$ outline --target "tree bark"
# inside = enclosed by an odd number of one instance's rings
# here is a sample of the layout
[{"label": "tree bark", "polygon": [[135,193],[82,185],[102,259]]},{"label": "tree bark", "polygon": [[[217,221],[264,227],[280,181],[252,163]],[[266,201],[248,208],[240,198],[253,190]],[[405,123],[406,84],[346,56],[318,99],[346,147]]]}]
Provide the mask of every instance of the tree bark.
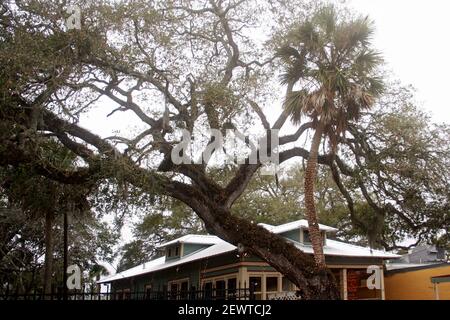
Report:
[{"label": "tree bark", "polygon": [[54,213],[50,210],[46,212],[45,219],[45,250],[44,273],[44,277],[43,281],[44,287],[44,294],[51,295],[52,285],[53,258],[54,249],[53,246],[54,246],[53,235],[52,229],[54,220]]},{"label": "tree bark", "polygon": [[324,126],[320,120],[314,134],[311,144],[311,146],[306,168],[304,180],[305,205],[306,209],[306,216],[308,223],[309,234],[314,254],[314,259],[316,264],[319,269],[326,269],[325,257],[323,251],[323,239],[319,227],[315,205],[314,189],[317,170],[318,152],[322,137]]}]

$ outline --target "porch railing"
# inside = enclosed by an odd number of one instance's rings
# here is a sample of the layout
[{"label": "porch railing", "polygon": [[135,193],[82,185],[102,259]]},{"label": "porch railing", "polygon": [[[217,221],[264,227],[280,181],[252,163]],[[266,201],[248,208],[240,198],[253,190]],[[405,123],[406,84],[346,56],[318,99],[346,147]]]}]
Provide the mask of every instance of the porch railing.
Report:
[{"label": "porch railing", "polygon": [[115,291],[106,293],[90,292],[69,292],[65,298],[62,293],[52,294],[45,294],[37,292],[34,292],[30,294],[0,294],[0,300],[75,300],[80,301],[84,300],[91,301],[120,300],[255,300],[255,294],[250,288],[220,289],[214,288],[210,290],[194,290],[170,292],[171,291],[153,291],[149,290],[143,291]]}]

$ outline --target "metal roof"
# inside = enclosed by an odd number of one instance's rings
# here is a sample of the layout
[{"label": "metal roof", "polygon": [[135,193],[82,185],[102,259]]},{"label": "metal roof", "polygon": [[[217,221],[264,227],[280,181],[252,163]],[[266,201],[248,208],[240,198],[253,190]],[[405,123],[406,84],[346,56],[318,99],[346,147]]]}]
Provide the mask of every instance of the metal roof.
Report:
[{"label": "metal roof", "polygon": [[[300,220],[299,220],[284,224],[277,226],[262,223],[258,224],[260,226],[274,233],[278,234],[286,232],[297,229],[307,229],[308,227],[308,221],[303,219],[302,219]],[[334,232],[338,231],[338,229],[328,226],[321,224],[319,224],[319,230],[321,230],[327,232]]]},{"label": "metal roof", "polygon": [[216,238],[217,243],[209,247],[195,251],[178,259],[175,259],[166,261],[165,257],[161,257],[150,261],[133,268],[124,271],[100,280],[96,283],[106,283],[117,280],[133,277],[139,275],[157,271],[195,261],[233,251],[237,248],[215,236],[208,236]]},{"label": "metal roof", "polygon": [[[400,257],[400,255],[389,253],[382,250],[377,250],[366,247],[359,246],[335,240],[327,239],[326,244],[323,248],[324,250],[324,254],[330,256],[336,256],[359,257],[370,257],[388,259],[395,259]],[[295,246],[305,253],[313,253],[312,245],[305,245],[301,243],[293,241]]]},{"label": "metal roof", "polygon": [[386,264],[387,275],[399,273],[410,272],[417,271],[425,269],[438,268],[450,266],[450,264],[446,262],[423,263],[407,263],[403,262],[397,263],[392,263],[390,262]]}]

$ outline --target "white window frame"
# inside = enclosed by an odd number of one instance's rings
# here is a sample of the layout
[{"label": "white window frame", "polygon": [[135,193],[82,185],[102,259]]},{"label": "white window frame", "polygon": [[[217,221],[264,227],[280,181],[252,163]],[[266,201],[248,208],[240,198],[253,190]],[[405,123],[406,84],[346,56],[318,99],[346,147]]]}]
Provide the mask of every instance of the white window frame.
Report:
[{"label": "white window frame", "polygon": [[[257,272],[250,271],[247,275],[246,280],[249,285],[250,285],[250,277],[261,277],[261,289],[262,291],[255,292],[253,293],[260,294],[261,294],[261,299],[263,300],[267,300],[267,293],[281,293],[282,291],[282,277],[281,273],[277,272]],[[266,289],[266,278],[269,277],[276,277],[278,278],[277,285],[277,292],[273,291],[267,292]]]},{"label": "white window frame", "polygon": [[184,278],[175,280],[168,281],[167,285],[168,287],[168,292],[172,291],[171,290],[171,286],[172,284],[176,284],[177,286],[177,291],[181,291],[181,283],[186,282],[188,283],[188,292],[189,290],[190,282],[190,278],[188,277]]},{"label": "white window frame", "polygon": [[201,279],[200,284],[201,290],[203,290],[205,284],[208,283],[212,283],[212,287],[216,289],[216,282],[219,281],[225,281],[225,291],[228,296],[228,280],[233,278],[236,279],[236,291],[239,290],[239,280],[238,273],[232,273],[230,274],[210,277]]}]

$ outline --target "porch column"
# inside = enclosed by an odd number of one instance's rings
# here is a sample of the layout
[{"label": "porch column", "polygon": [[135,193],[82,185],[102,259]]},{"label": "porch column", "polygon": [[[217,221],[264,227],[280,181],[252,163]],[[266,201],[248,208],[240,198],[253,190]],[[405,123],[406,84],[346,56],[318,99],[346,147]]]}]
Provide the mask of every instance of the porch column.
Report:
[{"label": "porch column", "polygon": [[262,300],[266,300],[267,299],[266,294],[266,274],[264,273],[261,277],[261,288]]},{"label": "porch column", "polygon": [[439,283],[434,283],[435,299],[436,300],[440,300],[439,293]]},{"label": "porch column", "polygon": [[347,269],[345,268],[344,267],[341,271],[341,288],[342,292],[341,295],[343,299],[344,300],[348,300],[347,283]]},{"label": "porch column", "polygon": [[283,277],[280,273],[278,277],[278,283],[277,290],[280,294],[282,291],[282,281]]},{"label": "porch column", "polygon": [[239,286],[242,288],[249,287],[249,285],[247,277],[247,267],[239,267],[238,272],[238,280],[237,278],[238,283],[237,284],[239,288]]},{"label": "porch column", "polygon": [[380,268],[381,284],[381,299],[384,300],[385,300],[385,288],[384,273],[384,269],[382,265]]}]

